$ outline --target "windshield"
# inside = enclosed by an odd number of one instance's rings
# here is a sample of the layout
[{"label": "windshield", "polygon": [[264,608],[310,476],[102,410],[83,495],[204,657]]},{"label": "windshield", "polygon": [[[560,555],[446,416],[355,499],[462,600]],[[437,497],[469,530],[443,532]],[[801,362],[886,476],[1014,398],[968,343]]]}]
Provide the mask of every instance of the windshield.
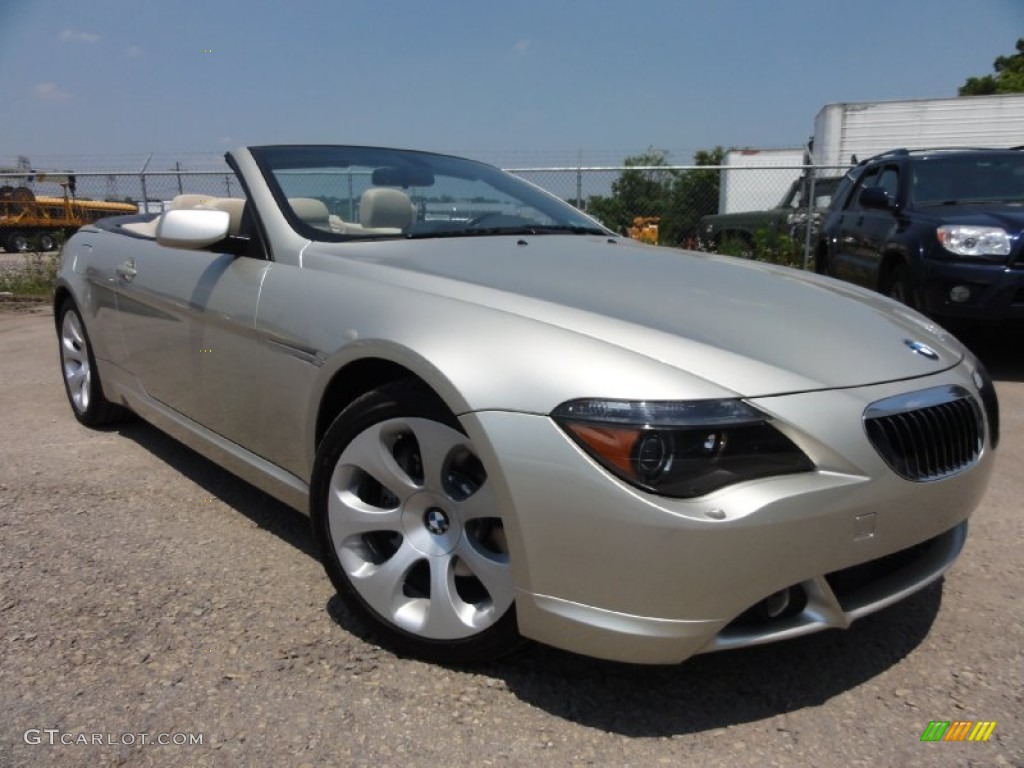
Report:
[{"label": "windshield", "polygon": [[979,153],[975,155],[939,156],[926,156],[914,160],[911,196],[912,201],[920,205],[934,205],[991,202],[1024,202],[1024,153]]},{"label": "windshield", "polygon": [[250,149],[287,218],[299,233],[316,240],[341,241],[374,238],[417,238],[507,234],[610,234],[601,225],[578,210],[517,177],[481,163],[448,156],[411,151],[361,147],[329,146],[316,147],[278,146]]},{"label": "windshield", "polygon": [[[807,197],[810,193],[810,179],[802,178],[792,184],[779,207],[798,209],[807,207]],[[829,206],[833,193],[841,179],[833,177],[824,177],[814,179],[814,207],[823,209]]]}]

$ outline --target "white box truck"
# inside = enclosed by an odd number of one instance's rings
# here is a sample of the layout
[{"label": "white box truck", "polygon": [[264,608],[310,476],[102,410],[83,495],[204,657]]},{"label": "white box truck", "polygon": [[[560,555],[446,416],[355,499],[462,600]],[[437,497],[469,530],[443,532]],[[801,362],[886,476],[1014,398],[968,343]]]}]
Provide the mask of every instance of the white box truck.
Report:
[{"label": "white box truck", "polygon": [[728,214],[765,210],[777,204],[785,191],[802,175],[802,167],[805,162],[805,150],[801,148],[751,149],[728,150],[723,159],[723,167],[719,189],[719,214]]},{"label": "white box truck", "polygon": [[935,99],[828,104],[821,109],[815,119],[812,151],[815,165],[846,166],[896,148],[918,149],[946,147],[1008,147],[1024,145],[1024,93]]}]

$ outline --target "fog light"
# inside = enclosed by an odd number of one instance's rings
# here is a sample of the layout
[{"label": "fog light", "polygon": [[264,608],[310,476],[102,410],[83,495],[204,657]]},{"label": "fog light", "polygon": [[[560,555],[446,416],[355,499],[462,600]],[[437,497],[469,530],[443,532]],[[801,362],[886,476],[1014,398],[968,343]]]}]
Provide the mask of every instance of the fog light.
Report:
[{"label": "fog light", "polygon": [[949,295],[950,300],[955,303],[963,303],[969,300],[971,296],[971,291],[969,287],[964,285],[957,285],[950,290]]},{"label": "fog light", "polygon": [[777,592],[764,599],[761,604],[761,608],[766,617],[771,619],[778,618],[789,607],[790,601],[790,591],[788,588]]}]

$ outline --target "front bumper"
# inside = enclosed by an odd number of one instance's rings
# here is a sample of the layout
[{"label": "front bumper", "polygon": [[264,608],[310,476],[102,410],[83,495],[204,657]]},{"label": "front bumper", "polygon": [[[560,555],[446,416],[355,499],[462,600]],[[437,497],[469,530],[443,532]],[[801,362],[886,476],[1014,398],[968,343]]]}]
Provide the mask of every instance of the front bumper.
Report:
[{"label": "front bumper", "polygon": [[[519,630],[527,637],[590,656],[639,663],[676,663],[697,652],[768,642],[831,627],[844,627],[857,618],[899,600],[942,575],[963,546],[967,517],[982,497],[993,464],[988,441],[974,466],[952,477],[918,484],[898,478],[875,452],[859,425],[868,404],[904,392],[952,382],[977,393],[963,365],[953,371],[909,382],[757,399],[751,403],[776,418],[778,424],[813,460],[818,471],[742,483],[694,500],[655,497],[624,485],[596,465],[548,417],[508,412],[482,412],[463,416],[464,425],[490,468],[502,506],[517,592]],[[870,561],[880,561],[904,549],[914,553],[903,566],[839,594],[835,573]],[[784,589],[799,597],[801,609],[760,625],[746,621],[751,608]]]},{"label": "front bumper", "polygon": [[[929,315],[935,317],[991,321],[1006,320],[1024,320],[1024,270],[1018,265],[966,263],[946,260],[929,260],[919,263],[920,276],[917,282],[919,287],[915,295],[919,308]],[[950,299],[950,291],[957,286],[963,286],[969,289],[970,295],[967,301],[955,302]]]}]

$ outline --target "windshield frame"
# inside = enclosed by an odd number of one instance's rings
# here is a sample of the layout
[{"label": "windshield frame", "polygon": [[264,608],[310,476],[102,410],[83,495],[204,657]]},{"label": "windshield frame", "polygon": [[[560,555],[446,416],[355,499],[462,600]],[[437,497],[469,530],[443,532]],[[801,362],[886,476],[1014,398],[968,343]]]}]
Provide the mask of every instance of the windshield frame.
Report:
[{"label": "windshield frame", "polygon": [[[439,237],[491,236],[498,234],[599,234],[603,236],[616,236],[613,232],[592,217],[532,183],[488,164],[455,156],[413,150],[353,145],[267,145],[248,148],[282,214],[295,232],[311,240],[336,243]],[[551,222],[531,227],[527,221],[520,228],[508,227],[499,233],[488,227],[478,229],[454,226],[451,230],[409,227],[408,229],[354,234],[324,229],[312,225],[298,215],[279,179],[280,173],[299,172],[305,169],[338,172],[354,167],[406,171],[411,179],[442,178],[484,183],[494,190],[550,218]],[[409,186],[373,183],[372,188],[409,190]],[[429,184],[416,188],[429,188]]]}]

